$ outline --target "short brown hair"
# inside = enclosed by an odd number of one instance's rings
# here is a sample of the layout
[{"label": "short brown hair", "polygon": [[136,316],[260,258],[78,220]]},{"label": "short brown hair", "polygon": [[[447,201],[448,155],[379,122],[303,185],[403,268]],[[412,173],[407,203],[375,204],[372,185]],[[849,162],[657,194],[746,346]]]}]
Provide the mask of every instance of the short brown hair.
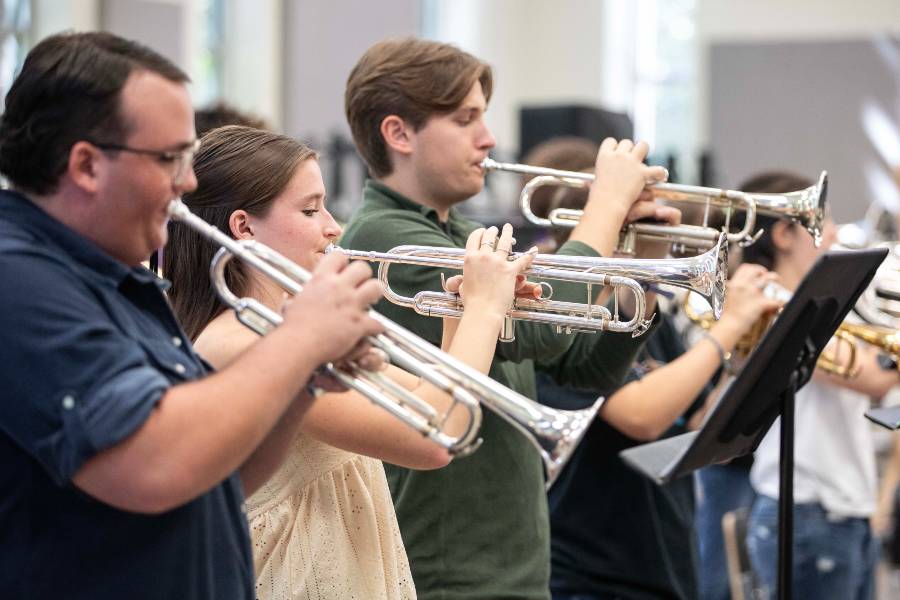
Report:
[{"label": "short brown hair", "polygon": [[[251,214],[264,216],[292,179],[298,167],[306,160],[316,158],[317,154],[305,144],[283,135],[243,126],[227,126],[210,131],[203,137],[194,164],[198,188],[182,198],[191,211],[230,236],[229,217],[236,210],[242,209]],[[175,313],[190,338],[195,339],[209,322],[225,309],[209,282],[209,265],[218,248],[186,225],[173,221],[169,225],[169,239],[163,252],[163,275],[173,283],[168,294]],[[246,270],[239,260],[232,260],[226,267],[225,280],[232,292],[239,296],[246,295],[249,281]]]},{"label": "short brown hair", "polygon": [[438,42],[413,38],[381,41],[371,47],[360,59],[350,73],[345,92],[345,112],[357,148],[373,177],[384,177],[394,171],[379,127],[386,116],[397,115],[418,131],[432,115],[449,113],[460,105],[476,81],[480,83],[486,100],[490,99],[492,88],[492,73],[489,65],[452,45]]},{"label": "short brown hair", "polygon": [[136,42],[103,32],[58,33],[41,41],[27,54],[22,68],[6,96],[5,110],[0,121],[0,172],[19,190],[41,195],[56,192],[61,177],[66,171],[71,147],[80,140],[110,144],[123,144],[128,134],[130,125],[121,109],[122,91],[133,72],[142,71],[154,73],[174,83],[186,83],[189,79],[183,71],[155,51]]}]

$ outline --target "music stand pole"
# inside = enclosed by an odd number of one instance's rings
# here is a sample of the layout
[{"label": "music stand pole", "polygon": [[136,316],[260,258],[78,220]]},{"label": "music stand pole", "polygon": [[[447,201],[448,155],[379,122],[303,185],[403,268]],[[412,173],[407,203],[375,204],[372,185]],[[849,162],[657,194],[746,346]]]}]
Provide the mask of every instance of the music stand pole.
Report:
[{"label": "music stand pole", "polygon": [[794,462],[794,431],[795,397],[799,377],[796,370],[791,375],[789,387],[782,393],[780,419],[779,496],[778,525],[779,538],[778,549],[777,591],[779,600],[789,600],[792,596],[793,532],[793,484]]}]

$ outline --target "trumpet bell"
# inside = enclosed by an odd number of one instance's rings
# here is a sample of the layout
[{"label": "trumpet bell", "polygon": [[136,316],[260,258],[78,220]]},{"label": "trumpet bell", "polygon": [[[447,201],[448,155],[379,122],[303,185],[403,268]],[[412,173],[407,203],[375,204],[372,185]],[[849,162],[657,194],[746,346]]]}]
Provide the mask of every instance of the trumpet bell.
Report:
[{"label": "trumpet bell", "polygon": [[546,489],[550,488],[556,480],[567,462],[585,434],[605,401],[605,397],[599,397],[592,406],[584,409],[572,411],[563,411],[545,408],[542,421],[532,423],[530,429],[542,433],[535,438],[539,442],[541,455],[544,463],[546,475]]},{"label": "trumpet bell", "polygon": [[750,195],[756,203],[756,209],[758,214],[776,217],[787,218],[800,224],[813,236],[816,247],[821,244],[825,215],[828,187],[828,176],[826,171],[822,171],[816,184],[802,190],[782,194],[756,193]]}]

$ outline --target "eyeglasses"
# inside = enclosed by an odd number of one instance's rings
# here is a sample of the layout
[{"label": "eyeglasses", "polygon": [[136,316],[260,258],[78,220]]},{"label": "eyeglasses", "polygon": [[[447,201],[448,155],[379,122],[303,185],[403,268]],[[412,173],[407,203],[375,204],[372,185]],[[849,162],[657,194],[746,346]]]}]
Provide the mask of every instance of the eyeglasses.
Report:
[{"label": "eyeglasses", "polygon": [[178,185],[182,183],[191,167],[194,157],[200,146],[200,140],[196,139],[185,149],[165,151],[135,148],[124,145],[89,141],[92,145],[106,151],[123,151],[155,157],[160,163],[171,165],[173,184]]}]

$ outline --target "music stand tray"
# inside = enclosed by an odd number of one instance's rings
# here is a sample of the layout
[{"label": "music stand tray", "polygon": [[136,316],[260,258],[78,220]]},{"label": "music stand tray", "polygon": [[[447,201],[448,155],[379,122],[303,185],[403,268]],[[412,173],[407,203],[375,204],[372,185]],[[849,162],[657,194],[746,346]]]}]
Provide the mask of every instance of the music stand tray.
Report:
[{"label": "music stand tray", "polygon": [[874,408],[866,412],[865,416],[875,423],[893,431],[900,429],[900,406],[894,406],[890,407]]},{"label": "music stand tray", "polygon": [[777,417],[781,416],[778,589],[780,599],[791,598],[792,554],[794,395],[812,376],[819,355],[862,292],[868,285],[887,253],[886,249],[828,252],[819,258],[747,361],[743,369],[721,396],[700,430],[624,450],[619,455],[628,465],[661,484],[705,466],[725,462],[754,451]]}]

